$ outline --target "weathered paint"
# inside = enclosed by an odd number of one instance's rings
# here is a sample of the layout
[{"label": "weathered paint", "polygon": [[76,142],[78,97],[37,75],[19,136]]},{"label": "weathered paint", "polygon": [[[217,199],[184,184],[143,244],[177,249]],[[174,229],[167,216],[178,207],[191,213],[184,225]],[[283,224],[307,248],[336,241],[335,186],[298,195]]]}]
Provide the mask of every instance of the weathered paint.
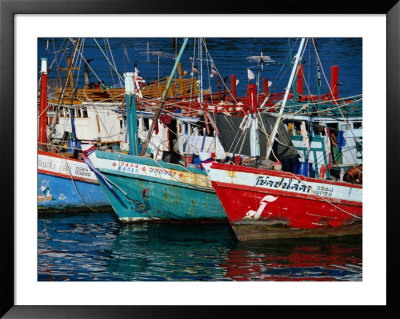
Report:
[{"label": "weathered paint", "polygon": [[71,177],[75,180],[77,180],[99,184],[95,175],[90,169],[83,161],[66,157],[59,154],[51,153],[38,150],[38,172],[42,173],[70,179]]},{"label": "weathered paint", "polygon": [[249,222],[240,222],[232,224],[232,227],[237,237],[240,241],[261,240],[304,238],[318,238],[338,236],[360,235],[362,232],[362,224],[358,223],[351,225],[346,225],[342,227],[331,227],[307,229],[285,227],[285,225],[271,225],[267,223],[259,222],[255,223]]},{"label": "weathered paint", "polygon": [[109,181],[113,189],[123,201],[118,200],[107,187],[100,181],[119,219],[124,222],[158,221],[181,222],[227,222],[227,218],[221,205],[204,171],[185,167],[178,165],[154,160],[150,158],[108,152],[96,151],[89,155],[89,158],[98,171]]},{"label": "weathered paint", "polygon": [[193,188],[199,187],[203,188],[209,192],[215,192],[212,188],[209,180],[205,172],[199,169],[186,167],[161,161],[157,161],[147,157],[131,156],[126,154],[97,151],[95,153],[96,158],[93,156],[89,156],[90,159],[96,167],[96,163],[101,164],[100,171],[105,171],[114,174],[117,172],[122,176],[133,177],[138,177],[142,179],[147,179],[156,181],[161,180],[171,185],[175,183],[179,183],[186,187]]},{"label": "weathered paint", "polygon": [[281,238],[334,236],[361,233],[362,225],[362,189],[360,185],[309,178],[289,173],[272,171],[216,163],[212,163],[211,168],[207,170],[212,184],[218,196],[222,203],[230,222],[239,240]]},{"label": "weathered paint", "polygon": [[84,162],[77,160],[65,158],[60,155],[41,151],[38,151],[38,168],[37,193],[38,207],[39,211],[53,212],[62,211],[101,210],[110,210],[111,206],[106,196],[92,171],[89,168]]},{"label": "weathered paint", "polygon": [[72,181],[71,179],[48,174],[38,173],[37,189],[38,195],[37,200],[39,212],[69,212],[87,210],[103,211],[112,209],[111,208],[110,204],[100,185],[98,184],[76,180]]}]

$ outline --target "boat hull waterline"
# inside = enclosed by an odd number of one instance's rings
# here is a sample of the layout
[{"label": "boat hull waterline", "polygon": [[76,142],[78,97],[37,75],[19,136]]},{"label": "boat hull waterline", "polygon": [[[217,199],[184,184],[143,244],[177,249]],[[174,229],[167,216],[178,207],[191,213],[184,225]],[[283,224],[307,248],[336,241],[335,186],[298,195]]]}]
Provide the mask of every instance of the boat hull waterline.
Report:
[{"label": "boat hull waterline", "polygon": [[280,238],[323,237],[362,234],[362,186],[341,182],[316,179],[290,173],[266,170],[216,163],[214,162],[207,171],[213,186],[223,206],[234,231],[240,241],[254,240],[262,240]]}]

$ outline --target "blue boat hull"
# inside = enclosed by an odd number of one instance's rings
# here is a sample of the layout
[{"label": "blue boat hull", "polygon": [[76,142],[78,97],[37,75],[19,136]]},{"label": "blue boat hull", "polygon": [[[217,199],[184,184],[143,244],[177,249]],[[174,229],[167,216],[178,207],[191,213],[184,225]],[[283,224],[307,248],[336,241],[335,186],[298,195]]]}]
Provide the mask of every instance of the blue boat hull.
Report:
[{"label": "blue boat hull", "polygon": [[[108,169],[104,167],[96,167],[105,178],[109,185],[99,179],[102,186],[110,201],[113,208],[121,222],[159,221],[168,222],[228,222],[225,212],[215,192],[212,187],[201,187],[194,184],[181,182],[178,178],[166,179],[166,172],[175,172],[177,177],[181,173],[209,182],[206,174],[198,169],[191,169],[174,164],[163,162],[156,162],[152,159],[136,156],[132,156],[106,152],[96,151],[96,157],[100,163],[105,160],[112,169]],[[148,171],[157,170],[158,173],[145,174],[135,174],[135,170],[147,170]]]},{"label": "blue boat hull", "polygon": [[87,210],[103,211],[107,210],[111,210],[110,202],[99,184],[75,180],[72,183],[71,179],[55,176],[50,174],[38,173],[38,187],[37,191],[38,197],[38,210],[41,212],[59,212],[57,211],[69,212]]}]

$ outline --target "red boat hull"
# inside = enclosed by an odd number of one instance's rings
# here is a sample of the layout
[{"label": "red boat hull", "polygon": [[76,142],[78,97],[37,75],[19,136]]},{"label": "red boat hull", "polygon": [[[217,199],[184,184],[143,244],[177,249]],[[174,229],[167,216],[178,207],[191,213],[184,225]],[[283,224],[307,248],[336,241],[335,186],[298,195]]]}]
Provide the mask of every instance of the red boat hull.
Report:
[{"label": "red boat hull", "polygon": [[[361,234],[362,230],[362,217],[361,186],[342,182],[324,181],[300,176],[289,173],[280,172],[213,163],[210,176],[211,182],[223,206],[231,224],[239,240],[243,241],[250,240],[261,240],[279,238],[322,237]],[[262,187],[258,185],[252,185],[251,179],[260,181],[260,177],[265,178],[281,178],[281,184],[277,187]],[[310,191],[296,191],[290,187],[284,188],[284,181],[297,182],[311,186]],[[314,190],[329,189],[332,193],[325,194]]]}]

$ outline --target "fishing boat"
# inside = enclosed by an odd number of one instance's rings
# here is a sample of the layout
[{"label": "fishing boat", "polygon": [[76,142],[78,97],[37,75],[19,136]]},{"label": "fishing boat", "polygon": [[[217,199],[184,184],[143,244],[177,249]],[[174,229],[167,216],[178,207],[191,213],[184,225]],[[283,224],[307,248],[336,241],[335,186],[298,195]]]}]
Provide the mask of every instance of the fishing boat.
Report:
[{"label": "fishing boat", "polygon": [[[114,149],[124,148],[126,143],[126,115],[124,101],[124,89],[121,82],[122,78],[117,69],[114,60],[110,61],[108,57],[113,55],[110,46],[105,45],[110,50],[105,53],[98,43],[96,39],[93,39],[106,59],[110,68],[113,83],[109,85],[95,72],[91,65],[92,59],[85,58],[83,54],[85,39],[83,39],[79,45],[72,61],[68,54],[68,46],[71,41],[63,41],[60,47],[55,53],[64,52],[67,67],[58,66],[57,70],[58,78],[53,78],[49,87],[49,95],[46,112],[51,127],[50,132],[52,145],[62,149],[67,149],[67,143],[70,139],[79,138],[82,144],[92,143],[98,145],[104,149]],[[142,78],[135,64],[135,77],[134,82],[137,95],[144,99],[149,97],[146,92],[155,90],[155,84],[147,82]],[[188,86],[188,80],[181,78],[173,79],[166,97],[177,98],[171,91],[179,87],[179,91],[187,92]],[[60,72],[69,71],[63,84],[61,84]],[[78,84],[83,77],[80,73],[83,63],[84,69],[84,86]],[[56,56],[52,64],[57,63],[60,58]],[[165,86],[165,79],[161,79],[161,87]],[[76,136],[70,136],[74,129]],[[75,71],[76,77],[74,80],[73,71]],[[80,61],[75,63],[76,59]],[[182,91],[179,86],[182,86]]]},{"label": "fishing boat", "polygon": [[[90,60],[86,60],[78,46],[79,41],[76,39],[72,60],[67,55],[67,68],[58,68],[57,72],[68,71],[62,87],[55,87],[52,96],[47,99],[47,61],[43,59],[42,68],[39,123],[38,178],[38,205],[39,211],[55,212],[53,211],[110,210],[111,206],[96,177],[82,158],[81,149],[82,145],[95,145],[99,148],[111,150],[115,149],[123,151],[128,149],[129,143],[126,143],[127,130],[126,119],[126,113],[120,111],[125,108],[120,96],[124,97],[122,88],[112,88],[106,87],[103,81],[90,82],[89,68],[98,79],[100,79],[89,65]],[[81,58],[85,63],[85,88],[75,87],[71,70],[80,70],[74,66],[74,61],[77,54],[81,54]],[[188,88],[188,81],[181,81],[177,84],[174,78],[170,83],[166,95],[167,99],[176,96],[173,91],[181,85],[185,93]],[[145,97],[149,90],[154,91],[154,83],[144,87],[147,93],[141,95],[140,77],[137,68],[134,74],[134,81],[135,93]],[[208,190],[214,191],[208,182]],[[220,205],[214,193],[214,201]],[[166,133],[161,129],[160,136]],[[221,216],[225,218],[221,207]],[[208,179],[202,171],[203,178]],[[207,204],[204,209],[208,209]]]},{"label": "fishing boat", "polygon": [[[277,161],[272,169],[264,169],[212,162],[204,164],[205,169],[216,192],[223,206],[237,238],[241,241],[283,238],[320,237],[362,234],[362,185],[339,181],[325,180],[325,174],[320,174],[319,178],[310,177],[309,163],[303,163],[306,170],[300,170],[303,174],[282,171],[281,163]],[[270,135],[265,158],[269,159],[292,83],[298,70],[297,66],[302,55],[305,39],[303,38],[300,43],[282,105],[274,127]],[[257,136],[253,133],[250,141],[253,154],[259,153],[259,145],[257,145]]]},{"label": "fishing boat", "polygon": [[[327,78],[317,51],[315,40],[312,41],[315,51],[317,67],[316,82],[318,94],[311,94],[310,89],[311,84],[306,81],[304,74],[304,61],[298,67],[297,78],[288,95],[285,108],[286,112],[282,116],[282,122],[286,127],[294,147],[299,151],[300,162],[306,162],[312,165],[316,175],[320,176],[321,168],[328,167],[323,172],[326,178],[337,179],[349,169],[362,163],[362,94],[343,98],[339,97],[339,67],[335,65],[331,66],[331,81],[328,85],[329,91],[321,94],[321,77]],[[271,88],[271,82],[266,78],[262,78],[262,92],[258,81],[261,77],[262,61],[271,61],[270,57],[262,55],[249,57],[258,62],[257,85],[249,84],[245,96],[236,98],[236,77],[232,74],[230,91],[223,80],[224,87],[223,100],[218,92],[213,99],[207,94],[200,95],[197,99],[182,99],[167,102],[163,110],[165,116],[171,118],[163,134],[164,148],[172,148],[187,157],[197,158],[200,152],[214,152],[217,159],[223,159],[227,156],[233,158],[238,151],[220,140],[220,136],[214,133],[216,130],[213,121],[220,115],[246,118],[251,114],[269,113],[274,116],[278,116],[285,92],[272,93]],[[139,99],[140,108],[151,112],[158,105],[153,100]],[[211,69],[221,81],[221,76],[218,71],[206,46],[207,58],[211,65]],[[141,134],[149,127],[148,121],[146,125],[139,124],[139,130]],[[206,59],[199,59],[200,65],[198,72],[200,79],[203,72],[201,62]],[[289,165],[284,161],[283,165],[286,170]],[[163,126],[158,123],[158,127],[163,131]],[[308,88],[308,93],[305,92],[304,85]],[[248,81],[255,79],[253,74]],[[243,127],[239,128],[243,134]],[[298,172],[292,167],[293,172]],[[290,55],[289,61],[293,60]]]},{"label": "fishing boat", "polygon": [[96,177],[82,159],[78,159],[76,146],[80,143],[77,139],[71,140],[69,152],[65,153],[51,151],[47,149],[48,142],[47,133],[48,120],[47,113],[47,59],[43,58],[41,64],[40,96],[38,144],[38,161],[37,198],[38,208],[39,212],[79,211],[86,210],[98,211],[111,209],[108,199],[102,190]]},{"label": "fishing boat", "polygon": [[[174,152],[169,153],[170,161],[160,161],[151,157],[147,152],[151,137],[160,116],[169,86],[176,71],[179,61],[189,39],[185,38],[172,70],[171,75],[164,91],[158,108],[153,117],[146,142],[141,145],[138,138],[136,105],[134,81],[134,73],[125,73],[125,89],[128,133],[129,139],[129,154],[124,154],[120,152],[106,152],[97,150],[94,146],[88,147],[82,152],[85,161],[96,175],[114,210],[121,222],[161,221],[178,222],[227,222],[227,218],[221,205],[204,171],[199,168],[192,168],[181,165],[173,160]],[[145,156],[138,156],[142,151]]]},{"label": "fishing boat", "polygon": [[[52,144],[65,149],[74,125],[76,133],[83,145],[91,142],[104,148],[127,151],[128,147],[126,116],[126,106],[124,102],[124,87],[108,86],[94,71],[90,65],[91,59],[86,59],[83,55],[83,45],[76,50],[85,69],[84,76],[85,83],[83,88],[78,87],[80,66],[73,63],[67,53],[67,46],[63,41],[63,45],[57,52],[66,52],[67,67],[58,67],[57,72],[60,78],[60,71],[77,71],[78,77],[74,80],[72,72],[68,73],[67,87],[60,84],[54,86],[50,92],[52,93],[48,100],[47,116],[48,122],[52,123],[51,134]],[[200,112],[207,114],[203,110],[216,103],[224,102],[226,95],[226,84],[224,88],[225,93],[220,95],[219,99],[213,94],[207,94],[203,92],[204,100],[198,100],[198,82],[194,76],[189,79],[184,78],[179,63],[178,68],[179,78],[174,77],[170,83],[166,95],[163,111],[170,114],[180,110],[180,117],[192,117],[189,122],[193,123]],[[134,81],[137,113],[139,121],[139,134],[141,138],[147,134],[146,129],[152,121],[148,114],[155,111],[160,101],[160,92],[166,88],[169,77],[159,78],[155,81],[146,81],[141,77],[135,63]],[[154,135],[156,139],[164,139],[171,128],[160,122]],[[233,111],[243,113],[246,107],[245,103],[246,97],[238,98],[239,107]],[[114,64],[110,64],[110,69],[116,73],[116,78],[121,79]],[[92,81],[91,77],[95,77],[97,81]],[[152,52],[159,55],[163,52]],[[218,106],[217,111],[224,107]],[[113,56],[110,51],[107,56]],[[177,126],[172,130],[177,132]],[[237,97],[235,92],[232,97]],[[191,138],[192,141],[199,138]],[[158,152],[159,158],[162,153]],[[234,93],[236,88],[232,87]],[[233,81],[235,86],[237,81]]]},{"label": "fishing boat", "polygon": [[82,160],[73,159],[68,157],[68,154],[58,154],[38,150],[38,160],[37,199],[39,212],[70,212],[86,210],[95,211],[108,211],[112,209],[106,196],[102,190],[96,176]]},{"label": "fishing boat", "polygon": [[223,206],[235,233],[240,241],[285,238],[320,237],[361,234],[362,230],[362,186],[343,182],[320,180],[291,173],[224,164],[213,162],[208,173],[212,184]]}]

